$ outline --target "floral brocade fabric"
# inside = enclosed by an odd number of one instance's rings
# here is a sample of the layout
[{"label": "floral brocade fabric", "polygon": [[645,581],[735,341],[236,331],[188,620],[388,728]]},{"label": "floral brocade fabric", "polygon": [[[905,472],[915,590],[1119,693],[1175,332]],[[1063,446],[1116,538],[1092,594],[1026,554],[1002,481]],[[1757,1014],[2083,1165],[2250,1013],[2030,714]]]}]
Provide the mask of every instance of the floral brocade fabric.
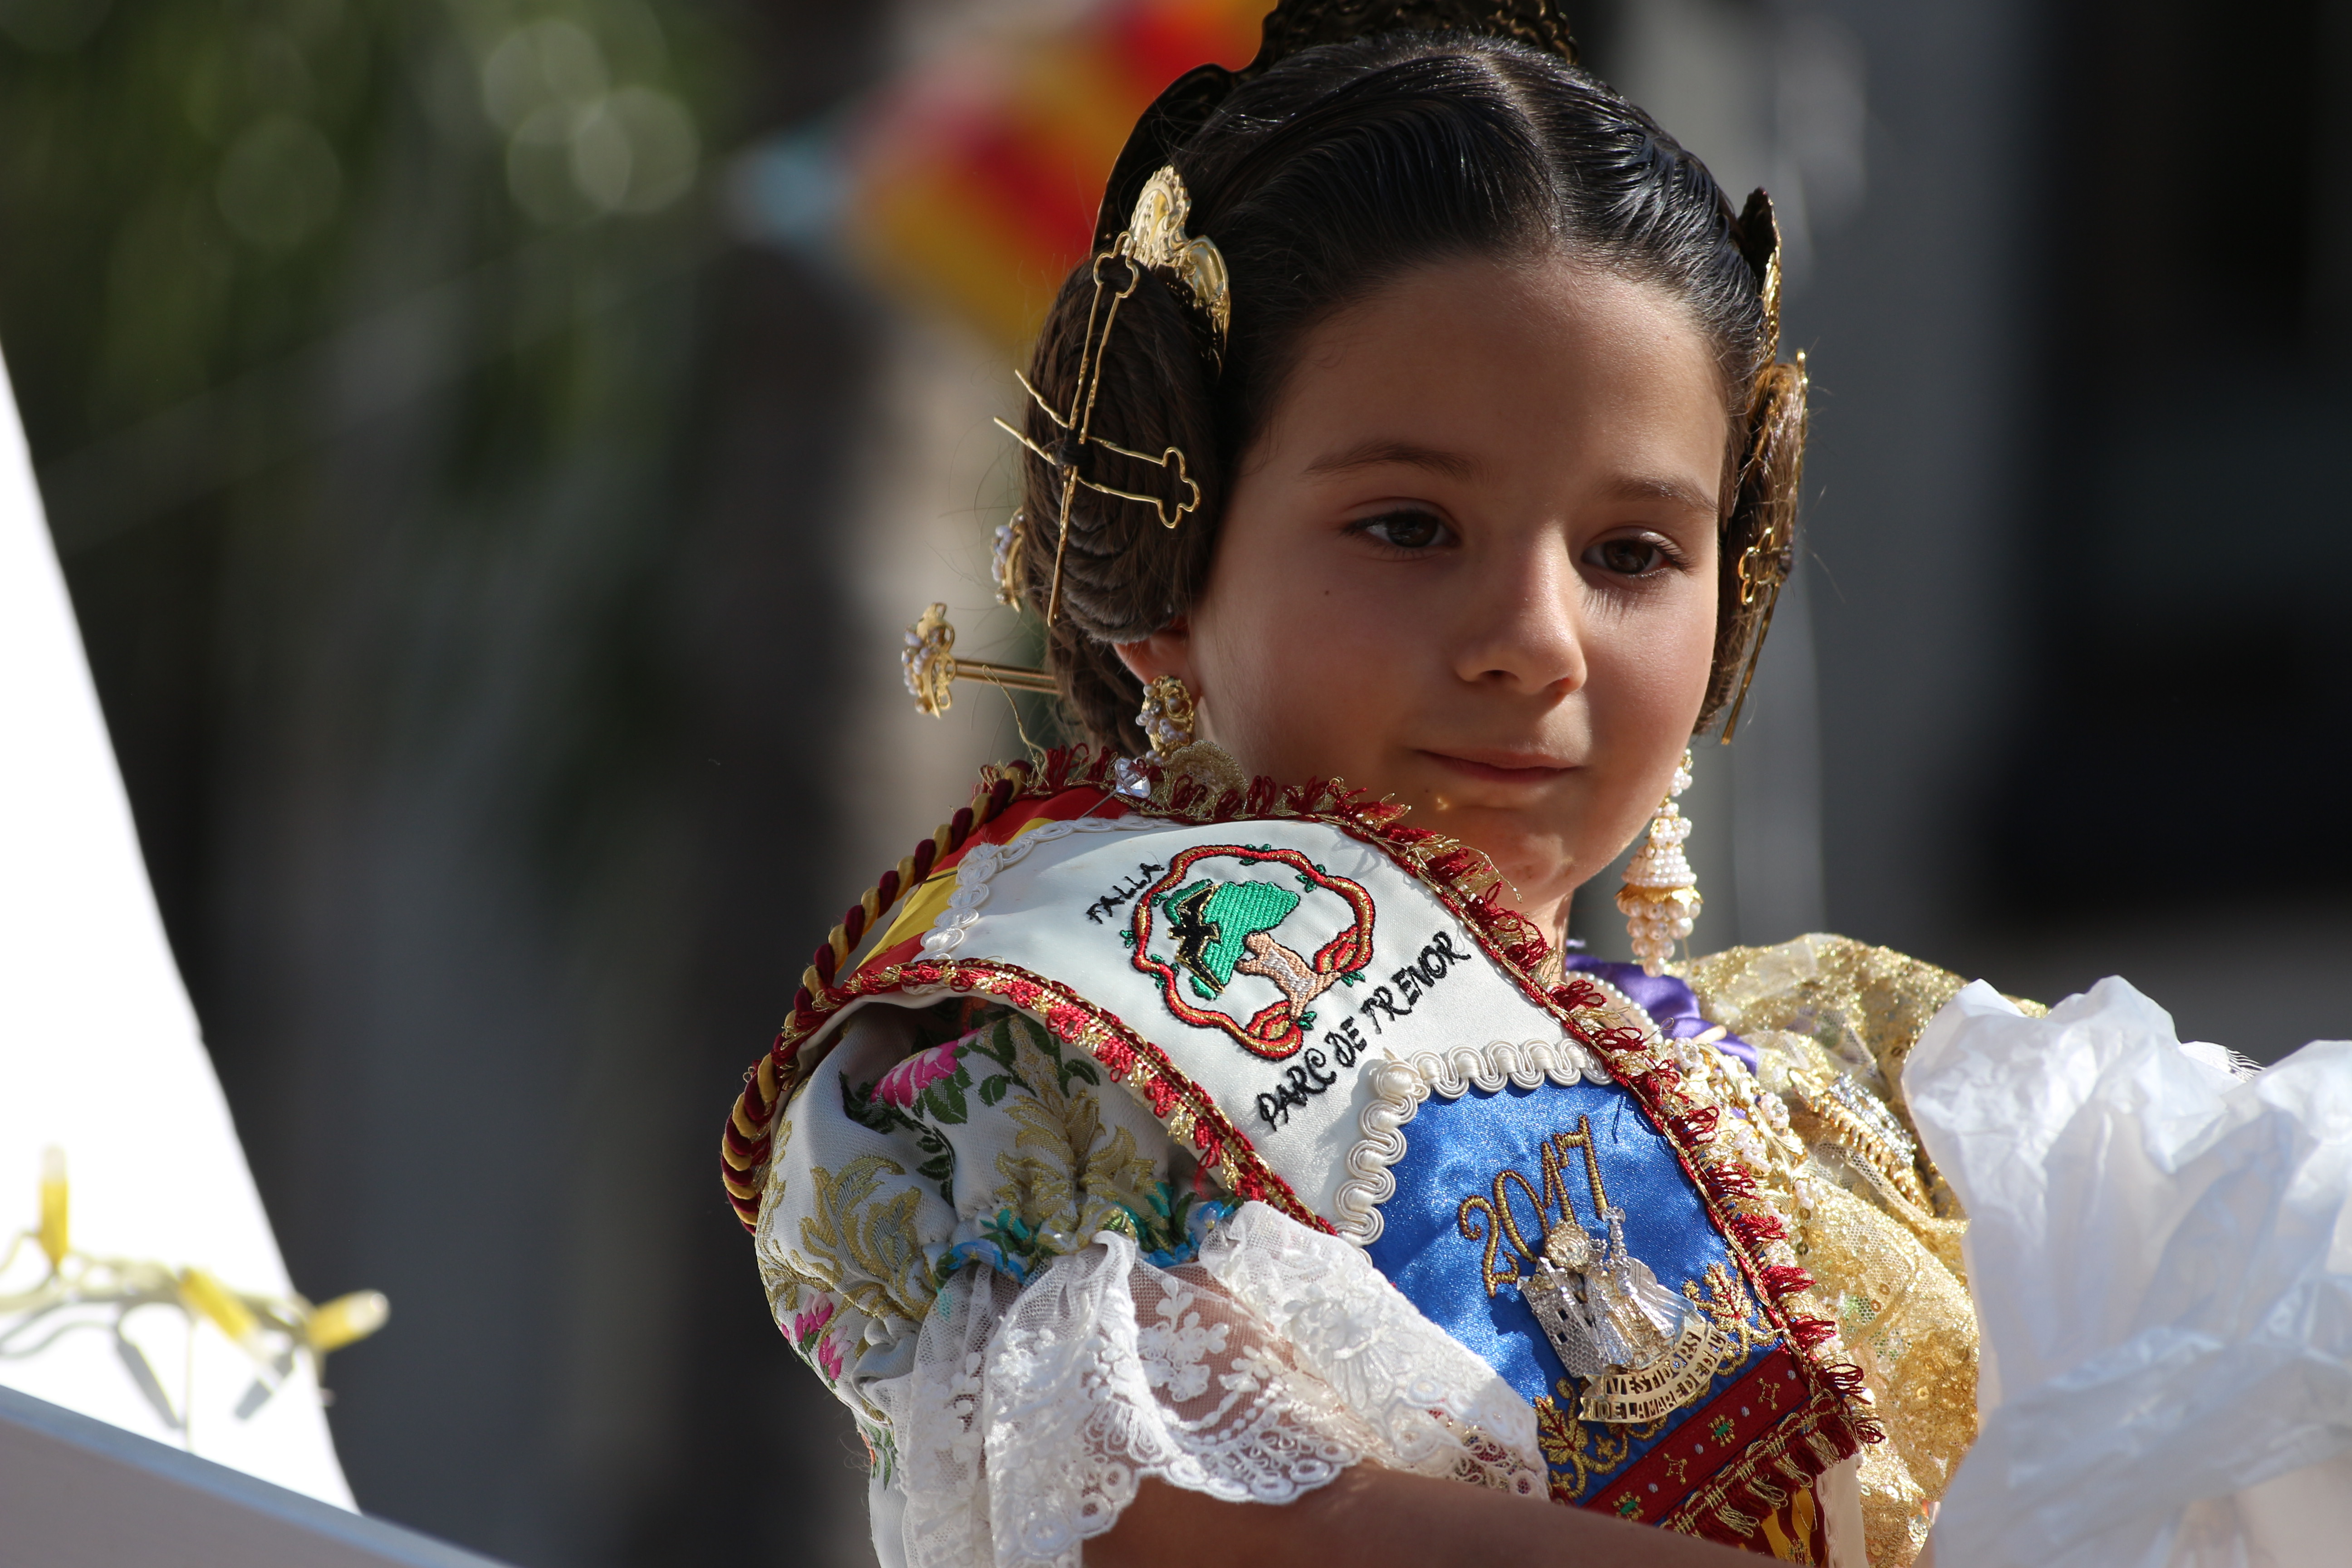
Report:
[{"label": "floral brocade fabric", "polygon": [[1706,1018],[1737,1033],[1757,1048],[1761,1083],[1782,1097],[1811,1154],[1801,1168],[1784,1171],[1800,1231],[1796,1247],[1864,1371],[1888,1441],[1864,1449],[1860,1479],[1868,1554],[1874,1568],[1911,1563],[1924,1543],[1935,1505],[1976,1434],[1977,1327],[1960,1257],[1966,1217],[1916,1144],[1900,1085],[1903,1066],[1924,1028],[1965,984],[1959,976],[1895,952],[1830,935],[1809,935],[1769,948],[1735,948],[1693,962],[1685,976]]},{"label": "floral brocade fabric", "polygon": [[[1143,1105],[1023,1015],[963,998],[927,1007],[871,1006],[857,1014],[780,1116],[756,1234],[759,1265],[785,1338],[855,1415],[872,1457],[876,1543],[886,1565],[1076,1563],[1085,1540],[1110,1527],[1144,1476],[1234,1500],[1286,1501],[1362,1461],[1540,1496],[1546,1470],[1535,1411],[1479,1359],[1416,1310],[1357,1247],[1214,1189]],[[1797,1223],[1796,1248],[1864,1373],[1888,1441],[1867,1447],[1859,1465],[1864,1546],[1874,1568],[1910,1564],[1951,1471],[1975,1433],[1976,1330],[1959,1266],[1964,1220],[1915,1146],[1897,1086],[1904,1057],[1960,979],[1887,951],[1815,935],[1698,960],[1685,975],[1704,1016],[1755,1047],[1759,1086],[1783,1100],[1807,1155],[1764,1163]]]}]

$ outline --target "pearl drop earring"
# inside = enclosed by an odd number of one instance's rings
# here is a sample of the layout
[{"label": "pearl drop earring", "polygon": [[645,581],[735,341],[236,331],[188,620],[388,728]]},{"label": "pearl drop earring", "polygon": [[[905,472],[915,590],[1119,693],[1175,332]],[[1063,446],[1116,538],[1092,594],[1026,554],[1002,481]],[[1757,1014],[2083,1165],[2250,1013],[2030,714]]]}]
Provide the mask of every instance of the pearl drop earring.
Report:
[{"label": "pearl drop earring", "polygon": [[1692,784],[1693,756],[1686,750],[1673,775],[1667,795],[1648,829],[1647,841],[1627,864],[1615,902],[1626,918],[1633,950],[1647,974],[1657,975],[1670,963],[1676,942],[1688,938],[1704,904],[1683,847],[1693,825],[1681,815],[1675,800]]}]

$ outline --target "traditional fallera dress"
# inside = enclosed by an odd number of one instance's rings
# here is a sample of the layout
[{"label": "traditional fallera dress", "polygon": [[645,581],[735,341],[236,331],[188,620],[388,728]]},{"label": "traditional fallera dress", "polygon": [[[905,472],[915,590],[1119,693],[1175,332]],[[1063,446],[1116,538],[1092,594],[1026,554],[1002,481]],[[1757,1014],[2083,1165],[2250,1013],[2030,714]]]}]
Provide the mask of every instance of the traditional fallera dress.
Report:
[{"label": "traditional fallera dress", "polygon": [[1349,792],[1140,766],[1080,747],[986,773],[974,803],[887,877],[824,949],[727,1128],[727,1178],[785,1337],[853,1412],[872,1454],[876,1546],[887,1563],[1070,1563],[1151,1477],[1224,1499],[1286,1502],[1362,1460],[1591,1507],[1793,1562],[1907,1564],[1974,1427],[1975,1340],[1953,1200],[1914,1142],[1898,1086],[1903,1058],[1961,980],[1896,953],[1824,935],[1707,957],[1679,978],[1549,952],[1538,931],[1501,905],[1483,858]]}]

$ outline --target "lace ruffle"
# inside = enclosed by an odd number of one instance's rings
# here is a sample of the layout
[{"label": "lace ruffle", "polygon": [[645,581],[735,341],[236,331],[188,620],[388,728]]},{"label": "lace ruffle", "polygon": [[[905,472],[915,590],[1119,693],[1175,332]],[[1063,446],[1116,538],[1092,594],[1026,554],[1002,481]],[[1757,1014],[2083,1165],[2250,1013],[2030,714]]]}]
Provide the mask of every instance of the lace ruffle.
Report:
[{"label": "lace ruffle", "polygon": [[1358,1460],[1541,1495],[1544,1481],[1532,1410],[1476,1356],[1423,1318],[1354,1248],[1251,1203],[1209,1237],[1196,1260],[1163,1269],[1143,1259],[1129,1238],[1104,1231],[1086,1249],[1056,1259],[1023,1288],[981,1264],[956,1276],[923,1325],[911,1373],[868,1386],[895,1431],[906,1504],[900,1532],[908,1568],[1076,1563],[1083,1541],[1110,1529],[1146,1476],[1224,1500],[1282,1503],[1324,1484]]}]

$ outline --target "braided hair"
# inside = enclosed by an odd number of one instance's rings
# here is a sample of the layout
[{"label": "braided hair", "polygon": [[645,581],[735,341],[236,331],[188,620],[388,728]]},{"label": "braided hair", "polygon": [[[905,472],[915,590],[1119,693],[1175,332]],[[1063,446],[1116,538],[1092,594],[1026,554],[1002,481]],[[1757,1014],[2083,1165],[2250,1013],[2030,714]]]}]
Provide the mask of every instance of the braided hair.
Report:
[{"label": "braided hair", "polygon": [[[1232,320],[1222,353],[1206,319],[1177,287],[1150,280],[1127,300],[1101,364],[1092,427],[1131,451],[1180,448],[1202,493],[1199,510],[1171,530],[1146,507],[1079,487],[1071,499],[1057,614],[1048,627],[1047,662],[1065,701],[1095,742],[1134,755],[1146,748],[1135,719],[1142,691],[1111,645],[1139,641],[1188,614],[1207,579],[1230,478],[1269,416],[1307,331],[1416,266],[1467,255],[1564,255],[1676,297],[1712,349],[1727,393],[1727,468],[1737,482],[1723,530],[1717,646],[1700,729],[1736,701],[1790,557],[1805,416],[1802,367],[1777,363],[1777,240],[1763,192],[1737,213],[1703,163],[1615,91],[1559,55],[1502,37],[1403,33],[1304,49],[1216,88],[1205,114],[1139,127],[1112,179],[1103,220],[1115,233],[1144,171],[1171,163],[1192,196],[1190,232],[1213,239],[1231,272]],[[1081,264],[1056,295],[1033,353],[1028,378],[1046,402],[1066,408],[1076,386],[1095,291],[1091,265]],[[1024,455],[1023,501],[1030,532],[1018,585],[1031,609],[1046,610],[1064,498],[1063,476],[1045,460]],[[1105,452],[1099,476],[1119,490],[1152,488],[1157,471]],[[1049,449],[1059,434],[1033,405],[1027,434]],[[1194,72],[1154,107],[1200,94]]]}]

